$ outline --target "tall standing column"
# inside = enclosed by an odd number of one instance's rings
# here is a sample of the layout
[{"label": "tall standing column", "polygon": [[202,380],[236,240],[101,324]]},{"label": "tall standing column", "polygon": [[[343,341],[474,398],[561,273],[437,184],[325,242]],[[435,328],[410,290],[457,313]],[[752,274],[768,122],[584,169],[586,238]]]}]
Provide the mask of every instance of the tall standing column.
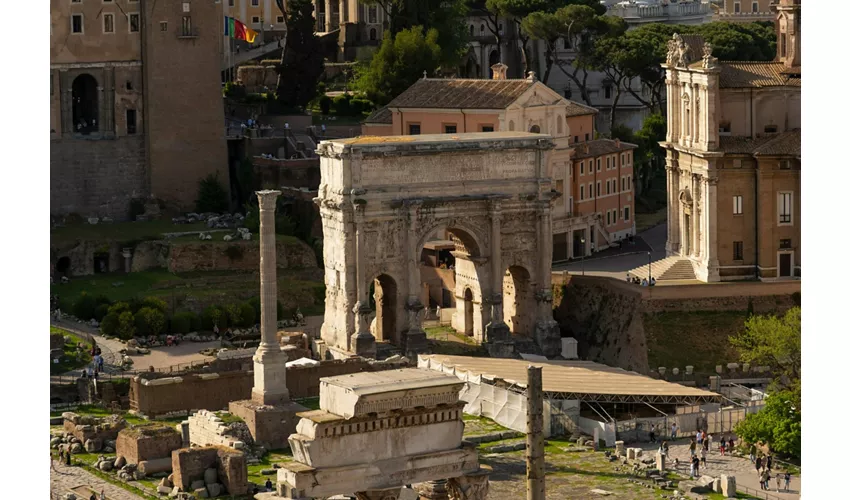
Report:
[{"label": "tall standing column", "polygon": [[418,218],[421,201],[415,200],[409,203],[407,242],[407,270],[408,296],[405,306],[408,316],[408,328],[403,337],[403,348],[409,357],[427,350],[427,339],[422,324],[422,313],[424,309],[421,299],[421,280],[419,268],[419,259],[418,236],[420,231]]},{"label": "tall standing column", "polygon": [[552,252],[552,242],[551,215],[549,201],[545,201],[538,215],[538,265],[537,276],[538,289],[536,296],[538,310],[535,328],[535,340],[545,356],[554,356],[559,354],[561,349],[560,342],[560,328],[557,322],[553,320],[552,309],[551,272]]},{"label": "tall standing column", "polygon": [[543,427],[543,402],[542,379],[542,367],[528,366],[527,371],[527,416],[526,437],[527,441],[526,452],[527,482],[527,500],[545,500],[545,457]]},{"label": "tall standing column", "polygon": [[290,399],[286,383],[286,366],[287,356],[281,349],[277,337],[277,298],[275,214],[276,201],[281,192],[272,190],[257,191],[260,214],[260,276],[261,310],[261,341],[254,357],[254,386],[252,392],[252,400],[267,405],[274,405],[286,402]]},{"label": "tall standing column", "polygon": [[355,244],[357,300],[353,311],[355,315],[356,331],[351,337],[349,349],[359,356],[375,359],[376,355],[376,347],[375,338],[369,329],[369,319],[372,312],[368,300],[369,285],[365,273],[366,263],[363,221],[361,213],[362,209],[359,205],[355,210],[355,231],[356,237]]},{"label": "tall standing column", "polygon": [[325,0],[325,32],[329,32],[333,30],[332,15],[332,10],[331,8],[332,4],[332,0]]},{"label": "tall standing column", "polygon": [[[718,180],[716,172],[710,172],[706,180],[708,188],[708,193],[705,201],[706,219],[707,220],[706,237],[708,244],[706,251],[707,271],[706,281],[719,281],[718,245],[717,228],[718,219],[717,202],[717,184]],[[709,168],[714,167],[711,164]]]},{"label": "tall standing column", "polygon": [[490,255],[491,293],[488,301],[491,306],[491,320],[485,328],[487,342],[510,340],[510,330],[503,318],[503,273],[501,259],[501,202],[495,201],[490,204],[491,234],[491,244]]}]

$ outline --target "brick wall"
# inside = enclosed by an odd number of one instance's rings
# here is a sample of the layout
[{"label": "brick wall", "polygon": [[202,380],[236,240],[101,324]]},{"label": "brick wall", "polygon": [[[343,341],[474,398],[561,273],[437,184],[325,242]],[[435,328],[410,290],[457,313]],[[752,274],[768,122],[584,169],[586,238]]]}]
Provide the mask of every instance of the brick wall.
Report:
[{"label": "brick wall", "polygon": [[[144,35],[142,52],[144,64],[146,116],[145,120],[151,178],[151,192],[175,208],[192,209],[198,192],[198,180],[216,172],[225,190],[230,190],[224,120],[224,110],[220,75],[221,19],[220,6],[212,2],[191,2],[189,13],[183,11],[184,2],[143,2]],[[191,18],[191,36],[182,36],[182,20],[185,15]]]},{"label": "brick wall", "polygon": [[167,457],[171,456],[171,452],[182,447],[182,435],[173,428],[155,424],[129,429],[125,429],[119,432],[116,442],[116,455],[124,456],[128,463],[138,464],[143,461]]},{"label": "brick wall", "polygon": [[[259,234],[252,234],[252,241],[236,240],[228,242],[218,241],[211,241],[192,243],[174,243],[169,247],[168,270],[175,273],[194,271],[235,270],[256,271],[260,265]],[[277,241],[276,265],[280,269],[300,269],[317,267],[316,256],[312,248],[300,240],[289,239]],[[212,233],[216,240],[223,238],[223,233]]]},{"label": "brick wall", "polygon": [[205,469],[214,468],[218,471],[218,481],[223,484],[227,492],[233,496],[245,495],[248,491],[247,472],[247,464],[243,452],[222,447],[211,446],[199,448],[183,448],[172,452],[173,483],[186,491],[190,488],[192,481],[203,479]]},{"label": "brick wall", "polygon": [[[130,391],[131,407],[150,417],[170,412],[197,409],[218,410],[227,408],[229,402],[250,399],[253,385],[253,371],[231,371],[226,372],[203,374],[189,374],[178,377],[157,378],[149,381],[137,376],[130,380]],[[319,365],[305,366],[292,366],[287,368],[287,385],[292,399],[319,397],[319,378],[368,371],[378,371],[401,368],[401,364],[370,361],[360,358],[348,359],[322,361]]]},{"label": "brick wall", "polygon": [[93,140],[68,138],[51,141],[50,148],[50,208],[53,215],[76,213],[85,216],[107,216],[117,220],[128,219],[130,199],[148,194],[146,161],[143,135]]}]

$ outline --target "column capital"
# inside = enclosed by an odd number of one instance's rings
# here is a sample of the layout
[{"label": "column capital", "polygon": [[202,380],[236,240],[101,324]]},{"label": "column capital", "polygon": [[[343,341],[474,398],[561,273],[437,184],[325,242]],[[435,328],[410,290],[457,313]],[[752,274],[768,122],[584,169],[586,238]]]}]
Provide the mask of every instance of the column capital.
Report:
[{"label": "column capital", "polygon": [[274,210],[276,207],[276,199],[281,195],[281,191],[275,190],[263,190],[261,191],[257,191],[256,193],[258,200],[260,210]]}]

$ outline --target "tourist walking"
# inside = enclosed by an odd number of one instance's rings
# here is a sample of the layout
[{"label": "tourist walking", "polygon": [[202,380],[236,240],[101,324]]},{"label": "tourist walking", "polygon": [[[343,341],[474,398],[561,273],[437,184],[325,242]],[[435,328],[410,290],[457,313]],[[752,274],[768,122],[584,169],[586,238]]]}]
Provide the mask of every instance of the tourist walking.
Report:
[{"label": "tourist walking", "polygon": [[781,475],[777,473],[775,477],[776,483],[776,491],[778,492],[780,491],[781,483]]},{"label": "tourist walking", "polygon": [[705,467],[706,465],[706,458],[707,452],[705,447],[703,447],[701,451],[701,458],[702,466]]},{"label": "tourist walking", "polygon": [[766,459],[766,464],[765,464],[768,471],[772,470],[772,462],[773,460],[771,455],[769,454],[767,454]]},{"label": "tourist walking", "polygon": [[757,473],[760,472],[760,471],[762,467],[762,458],[763,457],[759,456],[755,459],[755,466]]},{"label": "tourist walking", "polygon": [[272,491],[273,489],[273,485],[270,479],[267,479],[266,484],[265,482],[265,487],[268,491]]},{"label": "tourist walking", "polygon": [[649,438],[651,443],[655,443],[656,442],[655,435],[655,428],[654,424],[651,424],[650,427],[649,434]]},{"label": "tourist walking", "polygon": [[104,490],[102,488],[100,495],[100,500],[106,500],[106,498]]},{"label": "tourist walking", "polygon": [[749,456],[751,463],[755,463],[756,455],[756,446],[753,444],[751,444],[749,452]]},{"label": "tourist walking", "polygon": [[70,449],[65,455],[65,465],[67,466],[71,466],[72,462],[71,461],[71,454]]},{"label": "tourist walking", "polygon": [[690,465],[690,477],[692,480],[695,476],[695,467],[696,467],[695,463],[692,458]]},{"label": "tourist walking", "polygon": [[89,500],[98,500],[97,495],[96,493],[92,492],[91,497],[90,495]]},{"label": "tourist walking", "polygon": [[439,325],[441,322],[441,306],[438,305],[436,308],[436,319]]},{"label": "tourist walking", "polygon": [[713,440],[712,434],[708,434],[706,438],[705,445],[706,451],[710,453],[711,451],[711,444]]},{"label": "tourist walking", "polygon": [[766,468],[762,473],[761,480],[762,478],[762,489],[767,490],[769,490],[769,482],[771,478],[769,471]]},{"label": "tourist walking", "polygon": [[734,438],[730,436],[728,440],[728,450],[731,454],[734,450]]},{"label": "tourist walking", "polygon": [[674,422],[671,426],[671,440],[675,440],[677,437],[678,427],[676,423]]},{"label": "tourist walking", "polygon": [[701,430],[697,430],[696,439],[697,444],[701,446],[703,442],[704,437],[702,432]]},{"label": "tourist walking", "polygon": [[694,456],[692,462],[694,467],[695,477],[699,477],[700,475],[700,462],[698,457]]},{"label": "tourist walking", "polygon": [[791,475],[789,471],[784,474],[784,489],[786,492],[790,490]]},{"label": "tourist walking", "polygon": [[725,437],[721,437],[720,446],[720,452],[721,456],[725,455],[726,447],[726,441]]},{"label": "tourist walking", "polygon": [[690,456],[694,457],[696,453],[696,442],[692,436],[689,446]]}]

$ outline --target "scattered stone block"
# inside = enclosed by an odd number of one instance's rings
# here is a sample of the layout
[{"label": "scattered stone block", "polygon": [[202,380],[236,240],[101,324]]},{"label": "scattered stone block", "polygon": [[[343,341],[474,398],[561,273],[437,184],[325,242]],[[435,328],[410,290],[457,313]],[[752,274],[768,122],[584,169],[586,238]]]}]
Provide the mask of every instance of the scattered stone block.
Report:
[{"label": "scattered stone block", "polygon": [[626,451],[624,441],[616,441],[615,444],[615,452],[617,456],[621,456],[625,455]]},{"label": "scattered stone block", "polygon": [[216,468],[209,468],[204,471],[204,476],[203,480],[206,485],[213,484],[218,482],[218,477]]},{"label": "scattered stone block", "polygon": [[114,465],[116,468],[120,468],[124,466],[127,463],[125,458],[121,455],[117,455],[116,458]]},{"label": "scattered stone block", "polygon": [[222,492],[223,486],[219,483],[213,483],[207,485],[207,490],[210,498],[214,498],[219,496]]},{"label": "scattered stone block", "polygon": [[736,480],[735,476],[721,475],[720,479],[721,485],[720,483],[721,492],[725,497],[730,498],[734,498],[736,495]]},{"label": "scattered stone block", "polygon": [[158,423],[124,429],[118,433],[116,444],[117,454],[123,456],[130,463],[138,463],[155,459],[167,458],[170,462],[171,452],[183,446],[183,435],[172,428]]},{"label": "scattered stone block", "polygon": [[169,458],[159,458],[150,460],[143,461],[138,464],[138,469],[147,475],[149,475],[160,472],[168,472],[172,470],[172,460]]},{"label": "scattered stone block", "polygon": [[208,493],[205,487],[202,488],[195,489],[194,488],[193,493],[196,498],[208,498]]},{"label": "scattered stone block", "polygon": [[171,492],[173,488],[172,487],[159,484],[157,487],[157,493],[161,494],[162,495],[167,495]]},{"label": "scattered stone block", "polygon": [[195,480],[191,482],[190,489],[194,491],[198,490],[199,489],[205,488],[206,484],[205,486],[204,480],[200,479],[199,480]]}]

